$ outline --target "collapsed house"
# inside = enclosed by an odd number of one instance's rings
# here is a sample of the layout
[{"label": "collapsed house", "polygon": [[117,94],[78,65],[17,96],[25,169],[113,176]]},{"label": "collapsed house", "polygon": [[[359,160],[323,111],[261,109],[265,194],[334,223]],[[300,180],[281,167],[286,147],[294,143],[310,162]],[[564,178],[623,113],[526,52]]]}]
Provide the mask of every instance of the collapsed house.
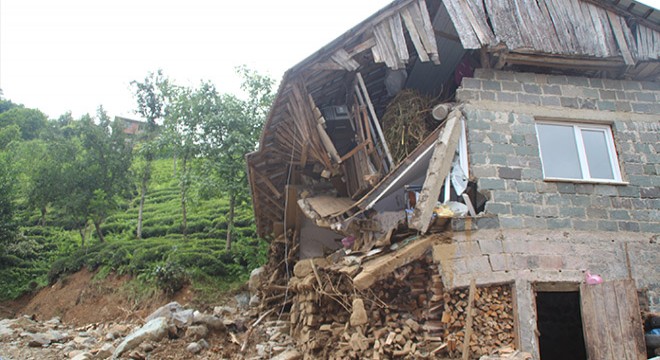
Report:
[{"label": "collapsed house", "polygon": [[398,0],[378,12],[286,72],[255,152],[246,155],[258,233],[271,241],[271,254],[261,293],[262,304],[289,315],[291,331],[308,358],[413,358],[506,356],[522,350],[534,359],[646,359],[640,314],[660,311],[660,119],[660,11],[630,0],[505,0]]}]

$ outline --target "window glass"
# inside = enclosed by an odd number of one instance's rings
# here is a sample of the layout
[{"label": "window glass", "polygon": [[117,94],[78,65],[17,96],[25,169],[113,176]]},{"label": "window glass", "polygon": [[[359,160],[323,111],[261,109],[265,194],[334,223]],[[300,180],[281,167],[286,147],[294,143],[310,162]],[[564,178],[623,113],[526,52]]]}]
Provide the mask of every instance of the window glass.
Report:
[{"label": "window glass", "polygon": [[614,179],[612,168],[610,162],[610,154],[609,156],[607,141],[605,132],[601,130],[581,129],[587,162],[591,178],[606,179]]},{"label": "window glass", "polygon": [[537,128],[542,158],[543,169],[545,177],[560,178],[576,178],[580,179],[583,177],[580,165],[577,146],[575,140],[574,130],[573,126],[569,126],[550,124],[537,124]]}]

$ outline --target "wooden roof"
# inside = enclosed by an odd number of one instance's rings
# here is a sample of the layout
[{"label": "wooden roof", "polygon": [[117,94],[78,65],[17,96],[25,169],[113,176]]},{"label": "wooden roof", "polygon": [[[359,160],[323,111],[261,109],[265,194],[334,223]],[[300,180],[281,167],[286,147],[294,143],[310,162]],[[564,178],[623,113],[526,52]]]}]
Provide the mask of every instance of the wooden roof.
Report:
[{"label": "wooden roof", "polygon": [[337,163],[322,144],[324,140],[316,128],[319,111],[323,106],[350,104],[353,98],[356,74],[360,74],[366,85],[375,114],[381,115],[390,99],[386,91],[385,78],[390,71],[405,69],[409,76],[407,86],[415,86],[411,82],[429,81],[449,76],[466,50],[481,53],[481,66],[501,68],[530,67],[538,71],[579,71],[588,76],[635,78],[657,80],[660,75],[660,17],[657,10],[631,0],[396,0],[296,65],[285,73],[261,136],[258,151],[247,155],[250,184],[259,236],[265,237],[284,222],[284,211],[288,204],[286,186],[298,182],[303,169],[317,168],[337,171]]}]

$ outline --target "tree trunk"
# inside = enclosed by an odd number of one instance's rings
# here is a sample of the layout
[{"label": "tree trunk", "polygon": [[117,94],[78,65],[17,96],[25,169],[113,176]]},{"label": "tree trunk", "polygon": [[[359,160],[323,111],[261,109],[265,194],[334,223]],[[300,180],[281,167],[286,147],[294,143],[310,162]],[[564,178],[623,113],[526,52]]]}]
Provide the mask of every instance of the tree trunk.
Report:
[{"label": "tree trunk", "polygon": [[47,210],[46,206],[44,206],[39,210],[41,211],[41,215],[40,224],[42,227],[46,226],[46,216]]},{"label": "tree trunk", "polygon": [[81,237],[81,248],[84,248],[85,246],[85,234],[86,226],[84,227],[79,228],[79,232]]},{"label": "tree trunk", "polygon": [[182,179],[180,183],[181,198],[182,220],[182,231],[184,239],[187,239],[187,213],[186,206],[187,198],[186,200],[187,186],[187,156],[182,156],[182,164],[181,169]]},{"label": "tree trunk", "polygon": [[145,168],[141,184],[141,194],[139,206],[137,226],[136,235],[137,239],[142,239],[142,232],[143,212],[144,206],[147,190],[148,181],[150,177],[150,173],[151,161],[148,160]]},{"label": "tree trunk", "polygon": [[236,197],[234,193],[231,193],[230,198],[230,202],[229,215],[227,224],[226,243],[226,249],[227,251],[231,251],[232,239],[232,234],[234,218],[234,213],[235,207]]},{"label": "tree trunk", "polygon": [[98,222],[94,221],[94,225],[96,230],[97,235],[99,236],[99,240],[102,242],[106,242],[105,241],[100,225],[100,222]]}]

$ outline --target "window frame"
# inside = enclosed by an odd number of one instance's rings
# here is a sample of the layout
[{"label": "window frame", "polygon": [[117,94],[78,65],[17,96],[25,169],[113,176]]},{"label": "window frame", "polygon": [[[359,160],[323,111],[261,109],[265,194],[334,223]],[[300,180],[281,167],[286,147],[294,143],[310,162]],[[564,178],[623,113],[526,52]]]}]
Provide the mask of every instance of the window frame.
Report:
[{"label": "window frame", "polygon": [[[623,180],[619,162],[618,155],[613,135],[611,124],[600,124],[586,123],[570,121],[536,120],[535,126],[542,171],[544,180],[549,181],[557,181],[581,183],[620,184],[628,184]],[[544,125],[571,126],[573,130],[573,140],[577,148],[578,160],[582,175],[582,178],[567,178],[547,176],[545,172],[544,159],[541,146],[539,124]],[[614,179],[596,178],[592,177],[589,168],[582,130],[598,131],[604,133],[610,165]]]}]

